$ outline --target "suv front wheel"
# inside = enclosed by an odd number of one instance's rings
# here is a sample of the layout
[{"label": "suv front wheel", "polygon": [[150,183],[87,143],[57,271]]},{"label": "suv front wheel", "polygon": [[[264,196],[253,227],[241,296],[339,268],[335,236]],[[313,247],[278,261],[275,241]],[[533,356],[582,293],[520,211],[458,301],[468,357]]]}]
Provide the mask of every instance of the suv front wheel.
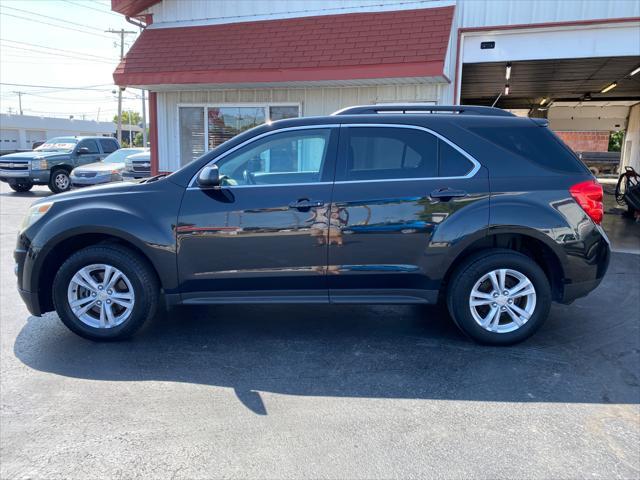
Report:
[{"label": "suv front wheel", "polygon": [[155,314],[158,301],[158,284],[155,274],[145,261],[132,251],[124,247],[107,245],[88,247],[74,254],[63,263],[55,277],[53,285],[53,296],[55,309],[63,323],[74,332],[86,338],[98,341],[119,340],[131,336],[149,319]]},{"label": "suv front wheel", "polygon": [[521,253],[507,250],[493,250],[474,255],[457,268],[452,277],[447,294],[447,306],[455,322],[462,331],[477,342],[494,345],[508,345],[523,341],[537,331],[547,318],[551,303],[551,294],[549,282],[544,272],[537,263]]},{"label": "suv front wheel", "polygon": [[9,185],[11,189],[15,191],[16,192],[25,192],[29,191],[33,187],[33,183],[10,183]]},{"label": "suv front wheel", "polygon": [[69,174],[66,169],[61,168],[52,171],[50,177],[48,186],[50,190],[54,193],[59,193],[67,191],[71,188],[71,182]]}]

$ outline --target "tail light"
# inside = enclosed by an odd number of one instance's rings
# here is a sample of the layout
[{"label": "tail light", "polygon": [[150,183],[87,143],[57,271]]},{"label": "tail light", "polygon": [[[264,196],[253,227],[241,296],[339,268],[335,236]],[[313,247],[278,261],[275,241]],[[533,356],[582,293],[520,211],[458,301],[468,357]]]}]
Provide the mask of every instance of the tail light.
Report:
[{"label": "tail light", "polygon": [[603,190],[601,185],[595,180],[589,180],[574,185],[570,187],[569,191],[574,200],[576,201],[585,212],[596,224],[600,224],[603,218]]}]

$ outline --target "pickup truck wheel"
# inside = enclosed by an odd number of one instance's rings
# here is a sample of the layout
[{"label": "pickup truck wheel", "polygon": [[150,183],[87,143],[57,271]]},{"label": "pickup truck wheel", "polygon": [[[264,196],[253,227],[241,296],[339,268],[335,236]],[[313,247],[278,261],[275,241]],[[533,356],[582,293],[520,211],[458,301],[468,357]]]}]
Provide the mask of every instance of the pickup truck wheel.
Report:
[{"label": "pickup truck wheel", "polygon": [[76,334],[95,341],[107,341],[120,340],[131,336],[149,319],[154,316],[158,304],[159,290],[158,282],[154,272],[140,256],[125,247],[107,245],[88,247],[74,254],[65,261],[54,278],[53,287],[53,297],[55,309],[63,323]]},{"label": "pickup truck wheel", "polygon": [[71,186],[71,182],[69,174],[65,169],[59,169],[61,168],[51,171],[49,183],[48,185],[50,190],[54,193],[59,193],[64,192],[69,190]]},{"label": "pickup truck wheel", "polygon": [[28,183],[10,183],[9,185],[11,189],[15,191],[16,192],[26,192],[32,189],[33,185],[34,184]]},{"label": "pickup truck wheel", "polygon": [[547,318],[551,303],[551,292],[549,282],[543,270],[530,258],[520,253],[508,250],[496,249],[478,254],[471,257],[455,270],[447,294],[447,305],[450,313],[458,327],[467,335],[479,343],[494,345],[509,345],[523,341],[535,333],[542,325]]}]

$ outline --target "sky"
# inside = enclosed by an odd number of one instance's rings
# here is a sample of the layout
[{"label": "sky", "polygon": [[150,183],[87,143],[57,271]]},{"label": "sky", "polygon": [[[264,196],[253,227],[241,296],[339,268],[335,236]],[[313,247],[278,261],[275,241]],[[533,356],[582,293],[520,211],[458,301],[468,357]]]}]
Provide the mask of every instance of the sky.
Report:
[{"label": "sky", "polygon": [[[22,108],[25,115],[47,116],[93,120],[110,121],[117,112],[117,99],[112,74],[119,61],[119,35],[104,32],[109,29],[139,31],[137,27],[128,23],[122,15],[110,11],[110,0],[0,0],[0,113],[18,113],[19,97],[16,92],[22,92]],[[128,88],[124,93],[123,109],[142,112],[141,90]],[[125,35],[125,53],[138,34]]]}]

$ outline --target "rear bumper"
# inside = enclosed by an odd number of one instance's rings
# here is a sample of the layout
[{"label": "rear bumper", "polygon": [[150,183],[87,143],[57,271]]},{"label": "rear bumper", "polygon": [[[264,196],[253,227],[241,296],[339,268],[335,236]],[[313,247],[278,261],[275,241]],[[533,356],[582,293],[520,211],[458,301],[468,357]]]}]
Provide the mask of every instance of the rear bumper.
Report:
[{"label": "rear bumper", "polygon": [[[577,299],[585,296],[598,287],[606,274],[610,262],[611,254],[609,241],[606,235],[599,226],[600,238],[588,249],[588,253],[584,258],[580,259],[581,267],[578,274],[571,276],[577,280],[564,285],[563,294],[562,298],[560,302],[565,304],[570,303]],[[573,261],[577,262],[577,257],[573,256]]]}]

